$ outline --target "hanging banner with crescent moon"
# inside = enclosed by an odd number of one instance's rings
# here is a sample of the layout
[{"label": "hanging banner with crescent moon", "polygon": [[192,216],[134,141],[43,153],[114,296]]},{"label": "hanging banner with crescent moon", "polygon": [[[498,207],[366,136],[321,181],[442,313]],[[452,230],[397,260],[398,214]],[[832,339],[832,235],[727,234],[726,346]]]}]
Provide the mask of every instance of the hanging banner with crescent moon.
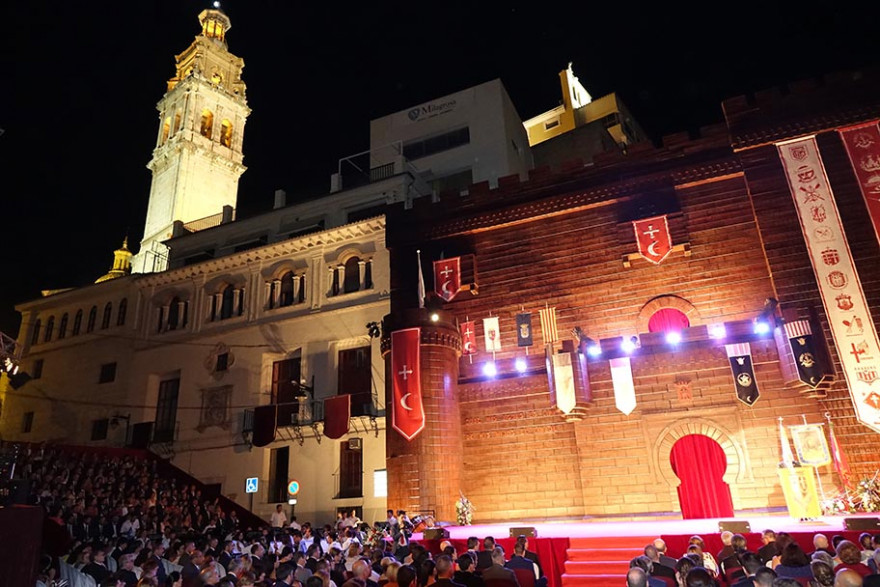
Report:
[{"label": "hanging banner with crescent moon", "polygon": [[461,289],[461,275],[460,256],[448,259],[443,259],[433,262],[434,276],[434,293],[446,302],[450,302]]},{"label": "hanging banner with crescent moon", "polygon": [[462,323],[461,323],[459,327],[462,340],[462,354],[466,356],[476,354],[477,352],[475,328],[475,321],[467,321]]},{"label": "hanging banner with crescent moon", "polygon": [[666,215],[654,217],[633,221],[633,226],[639,254],[651,263],[659,264],[668,256],[672,249],[672,242]]},{"label": "hanging banner with crescent moon", "polygon": [[857,178],[862,195],[868,209],[877,238],[880,240],[880,129],[876,120],[870,123],[838,129],[847,151],[854,172]]},{"label": "hanging banner with crescent moon", "polygon": [[745,343],[729,344],[725,346],[731,368],[734,381],[737,398],[748,406],[752,406],[760,398],[760,392],[757,385],[751,357],[750,343]]},{"label": "hanging banner with crescent moon", "polygon": [[880,343],[829,180],[814,135],[776,144],[783,166],[834,342],[857,418],[861,423],[880,433]]},{"label": "hanging banner with crescent moon", "polygon": [[817,351],[809,320],[797,320],[784,323],[784,329],[789,342],[799,379],[804,383],[815,389],[826,377],[825,369]]},{"label": "hanging banner with crescent moon", "polygon": [[411,328],[391,332],[391,358],[393,407],[392,416],[392,427],[410,442],[425,428],[425,414],[421,394],[420,367],[420,328]]}]

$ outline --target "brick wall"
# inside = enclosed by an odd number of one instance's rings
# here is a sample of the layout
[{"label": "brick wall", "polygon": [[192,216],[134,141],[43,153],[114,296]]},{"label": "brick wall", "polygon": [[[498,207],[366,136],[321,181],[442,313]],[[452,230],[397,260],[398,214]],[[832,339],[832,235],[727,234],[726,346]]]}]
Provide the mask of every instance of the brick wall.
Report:
[{"label": "brick wall", "polygon": [[[798,222],[775,146],[749,146],[746,134],[736,137],[739,153],[716,140],[678,141],[656,151],[641,149],[626,160],[610,160],[589,168],[571,166],[556,177],[541,169],[530,182],[501,181],[498,191],[475,185],[468,196],[442,197],[440,203],[419,203],[411,210],[395,209],[389,215],[387,238],[392,262],[392,317],[414,304],[415,249],[421,248],[426,269],[430,259],[473,252],[477,262],[479,295],[461,294],[450,303],[428,300],[458,320],[476,320],[478,347],[483,348],[481,319],[490,315],[500,317],[502,352],[459,359],[457,401],[461,414],[462,488],[477,507],[476,521],[597,515],[623,515],[678,510],[677,479],[668,460],[676,439],[688,434],[706,434],[719,442],[729,462],[725,476],[737,510],[783,506],[784,502],[776,471],[780,458],[778,417],[787,425],[824,422],[828,411],[855,473],[871,474],[880,467],[875,434],[855,420]],[[628,417],[615,409],[608,359],[590,359],[589,369],[593,400],[580,420],[567,421],[551,403],[537,311],[555,305],[562,339],[577,325],[594,340],[641,334],[652,310],[665,305],[686,309],[692,326],[754,319],[769,298],[776,298],[786,319],[811,318],[816,325],[818,345],[827,346],[835,377],[824,398],[812,399],[785,378],[773,338],[749,336],[761,399],[751,407],[738,401],[723,343],[705,340],[670,349],[661,344],[644,347],[633,356],[632,365],[638,405]],[[880,252],[842,147],[834,133],[822,133],[818,139],[870,306],[880,308]],[[674,205],[667,210],[675,251],[659,266],[634,257],[628,265],[623,260],[637,250],[628,212],[637,204],[647,210],[671,194]],[[526,354],[515,346],[515,313],[532,311],[535,339],[525,376],[514,373],[513,359]],[[820,471],[823,487],[831,493],[839,481],[829,466]],[[481,376],[482,364],[495,359],[501,374],[496,380]]]}]

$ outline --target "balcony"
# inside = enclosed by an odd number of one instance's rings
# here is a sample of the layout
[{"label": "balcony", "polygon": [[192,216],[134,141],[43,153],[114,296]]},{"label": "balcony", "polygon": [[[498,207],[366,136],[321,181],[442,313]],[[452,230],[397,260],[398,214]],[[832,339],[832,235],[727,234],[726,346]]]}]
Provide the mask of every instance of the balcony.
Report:
[{"label": "balcony", "polygon": [[[302,447],[307,436],[313,437],[320,443],[323,439],[324,403],[323,399],[314,400],[307,396],[303,396],[294,404],[279,404],[276,440],[297,441]],[[371,396],[352,395],[349,430],[350,433],[372,433],[378,437],[378,419],[385,417],[385,410],[377,408]],[[251,438],[254,426],[254,410],[245,410],[243,414],[242,432],[245,438]]]}]

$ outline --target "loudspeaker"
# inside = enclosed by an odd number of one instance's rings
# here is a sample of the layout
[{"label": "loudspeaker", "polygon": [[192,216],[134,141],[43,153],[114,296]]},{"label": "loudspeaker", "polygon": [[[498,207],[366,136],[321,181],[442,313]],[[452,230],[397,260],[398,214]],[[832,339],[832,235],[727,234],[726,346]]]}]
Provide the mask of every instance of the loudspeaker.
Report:
[{"label": "loudspeaker", "polygon": [[751,531],[750,525],[748,521],[727,520],[719,521],[719,532],[729,531],[734,533],[743,534],[750,533]]},{"label": "loudspeaker", "polygon": [[423,538],[427,540],[434,540],[449,539],[449,532],[444,528],[426,528],[423,532]]},{"label": "loudspeaker", "polygon": [[509,537],[516,538],[522,534],[528,538],[537,538],[537,532],[535,527],[511,527],[509,530]]},{"label": "loudspeaker", "polygon": [[876,530],[880,529],[880,518],[876,517],[867,517],[863,518],[844,518],[844,525],[846,530]]}]

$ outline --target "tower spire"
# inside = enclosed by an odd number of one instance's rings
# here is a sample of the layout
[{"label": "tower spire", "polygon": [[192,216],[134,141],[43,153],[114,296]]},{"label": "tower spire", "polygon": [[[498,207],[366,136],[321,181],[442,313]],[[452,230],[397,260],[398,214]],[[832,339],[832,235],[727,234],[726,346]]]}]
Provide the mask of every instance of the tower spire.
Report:
[{"label": "tower spire", "polygon": [[132,260],[132,270],[137,273],[161,271],[167,267],[168,250],[163,241],[172,237],[174,222],[188,223],[219,215],[226,206],[236,207],[239,177],[245,172],[242,149],[244,128],[250,112],[245,95],[246,86],[241,77],[244,61],[228,51],[226,34],[231,28],[231,21],[215,1],[213,8],[204,9],[198,16],[201,28],[188,48],[175,57],[175,74],[167,83],[167,91],[158,103],[159,125],[155,146],[148,167],[152,173],[152,182],[143,236],[138,253]]},{"label": "tower spire", "polygon": [[114,250],[114,260],[113,265],[109,272],[96,280],[95,283],[99,283],[131,274],[131,260],[132,254],[128,247],[128,239],[127,234],[120,249]]}]

